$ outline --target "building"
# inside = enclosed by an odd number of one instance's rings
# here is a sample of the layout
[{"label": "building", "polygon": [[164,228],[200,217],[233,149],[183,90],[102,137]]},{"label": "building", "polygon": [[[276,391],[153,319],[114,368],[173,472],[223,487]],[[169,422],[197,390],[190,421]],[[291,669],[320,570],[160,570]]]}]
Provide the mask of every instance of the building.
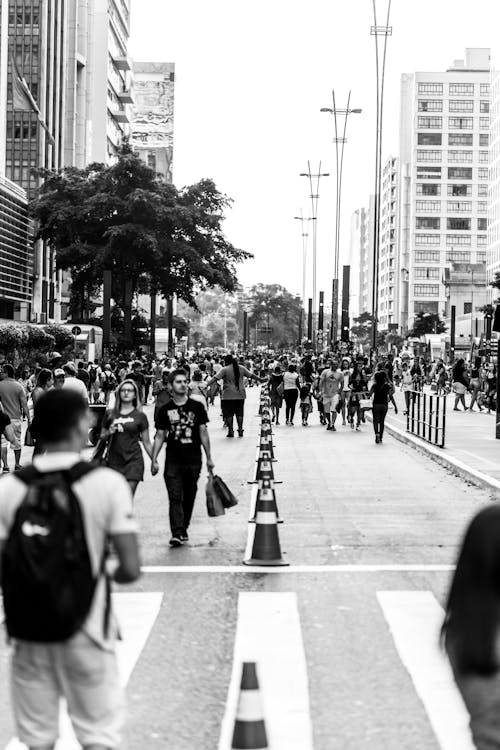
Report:
[{"label": "building", "polygon": [[399,331],[401,326],[399,301],[400,297],[400,258],[398,250],[400,204],[399,176],[399,160],[391,155],[386,162],[382,171],[381,213],[380,220],[380,241],[378,267],[378,328],[379,332]]},{"label": "building", "polygon": [[144,161],[168,182],[173,182],[174,98],[175,76],[175,63],[134,62],[134,97],[135,101],[131,140],[134,149]]},{"label": "building", "polygon": [[5,320],[29,321],[31,316],[33,252],[32,245],[32,229],[28,214],[28,205],[26,191],[14,183],[0,175],[0,319]]},{"label": "building", "polygon": [[486,264],[490,90],[490,50],[482,48],[466,49],[465,60],[457,60],[445,72],[420,72],[402,75],[401,89],[399,182],[402,192],[400,221],[399,252],[401,263],[399,282],[401,293],[399,303],[403,333],[405,328],[405,308],[407,312],[407,326],[411,328],[415,315],[422,311],[446,316],[446,299],[445,272],[453,263],[470,264]]},{"label": "building", "polygon": [[[488,236],[487,259],[487,279],[489,283],[495,278],[495,274],[500,271],[500,52],[496,59],[494,57],[491,75],[490,141],[489,156],[489,182],[488,205]],[[489,297],[497,299],[492,289]]]},{"label": "building", "polygon": [[[374,196],[370,196],[368,209],[362,208],[355,212],[351,229],[351,264],[358,271],[357,316],[353,315],[356,305],[354,301],[351,318],[359,316],[363,313],[372,313],[373,303],[373,255],[374,233]],[[353,288],[356,284],[355,272],[352,271]],[[354,234],[352,230],[354,224]]]}]

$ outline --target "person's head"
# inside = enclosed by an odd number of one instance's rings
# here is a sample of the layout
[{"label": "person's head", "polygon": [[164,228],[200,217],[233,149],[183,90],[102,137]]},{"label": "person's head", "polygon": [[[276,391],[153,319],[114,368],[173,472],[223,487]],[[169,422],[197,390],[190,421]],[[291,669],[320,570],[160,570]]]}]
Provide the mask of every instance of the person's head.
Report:
[{"label": "person's head", "polygon": [[132,365],[132,369],[135,373],[136,372],[142,367],[142,363],[139,361],[134,361]]},{"label": "person's head", "polygon": [[407,362],[403,362],[402,365],[402,371],[407,371],[408,367],[408,363]]},{"label": "person's head", "polygon": [[175,369],[170,375],[169,379],[171,386],[172,394],[181,397],[187,394],[188,386],[187,374],[184,369]]},{"label": "person's head", "polygon": [[280,365],[276,365],[274,369],[274,373],[277,375],[280,375],[281,373],[281,369]]},{"label": "person's head", "polygon": [[54,389],[62,389],[64,385],[65,381],[66,375],[64,370],[60,368],[56,368],[53,373]]},{"label": "person's head", "polygon": [[132,405],[134,408],[138,408],[140,404],[140,398],[137,384],[132,379],[125,379],[117,388],[115,392],[115,402],[114,413],[119,414],[123,407]]},{"label": "person's head", "polygon": [[64,365],[63,369],[67,377],[74,377],[76,373],[76,371],[73,363],[69,362]]},{"label": "person's head", "polygon": [[296,365],[292,363],[291,362],[288,366],[288,371],[292,373],[295,373],[296,371]]},{"label": "person's head", "polygon": [[193,373],[192,380],[194,382],[201,382],[203,378],[203,373],[198,369]]},{"label": "person's head", "polygon": [[14,375],[15,371],[13,366],[9,363],[4,363],[2,367],[3,372],[6,377],[9,378],[14,378]]},{"label": "person's head", "polygon": [[374,375],[374,379],[376,386],[380,387],[381,386],[386,382],[387,382],[387,376],[385,371],[383,370],[378,370]]},{"label": "person's head", "polygon": [[198,366],[199,371],[203,374],[204,373],[206,372],[206,364],[204,363],[200,363]]},{"label": "person's head", "polygon": [[344,370],[349,369],[350,363],[349,365],[349,360],[348,360],[344,358],[342,361],[341,365],[341,369]]},{"label": "person's head", "polygon": [[227,366],[232,364],[233,363],[233,359],[232,355],[226,355],[224,358],[224,365]]},{"label": "person's head", "polygon": [[339,363],[337,358],[333,357],[330,362],[330,366],[331,370],[336,371],[338,368]]},{"label": "person's head", "polygon": [[463,540],[448,597],[445,619],[442,630],[444,645],[453,656],[460,673],[491,674],[497,670],[496,643],[500,618],[500,505],[490,505],[478,512],[470,523]]},{"label": "person's head", "polygon": [[79,361],[78,364],[78,370],[83,370],[84,368],[84,363],[81,361]]},{"label": "person's head", "polygon": [[40,388],[47,389],[51,387],[53,383],[53,379],[52,372],[47,368],[42,368],[38,374],[36,385]]},{"label": "person's head", "polygon": [[87,444],[90,424],[89,413],[86,401],[80,394],[70,389],[58,390],[53,389],[44,394],[37,400],[34,410],[34,416],[31,428],[33,435],[37,441],[39,440],[45,449],[56,449],[74,452],[80,452]]}]

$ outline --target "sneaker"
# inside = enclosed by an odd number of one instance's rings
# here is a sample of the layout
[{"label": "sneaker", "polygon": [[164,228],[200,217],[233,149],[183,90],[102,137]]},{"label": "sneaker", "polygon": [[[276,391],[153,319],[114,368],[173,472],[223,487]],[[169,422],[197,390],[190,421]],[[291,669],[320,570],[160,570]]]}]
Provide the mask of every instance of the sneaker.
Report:
[{"label": "sneaker", "polygon": [[355,431],[360,431],[360,427],[358,424],[355,429],[357,430]]},{"label": "sneaker", "polygon": [[234,430],[233,432],[232,430],[228,432],[227,435],[228,438],[234,438]]},{"label": "sneaker", "polygon": [[286,425],[289,425],[290,423],[290,421],[288,420],[286,420]]},{"label": "sneaker", "polygon": [[336,431],[336,427],[332,425],[331,430],[332,431]]},{"label": "sneaker", "polygon": [[329,424],[326,428],[327,431],[331,431],[332,430],[332,426],[330,425]]},{"label": "sneaker", "polygon": [[245,430],[238,430],[238,435],[241,439],[243,437],[244,431]]},{"label": "sneaker", "polygon": [[3,473],[9,473],[10,471],[9,467],[4,466],[3,471]]},{"label": "sneaker", "polygon": [[175,535],[171,538],[169,543],[171,547],[179,547],[183,545],[183,540],[180,535]]},{"label": "sneaker", "polygon": [[189,541],[189,536],[187,532],[184,532],[178,536],[182,543],[183,542]]},{"label": "sneaker", "polygon": [[375,438],[375,442],[376,444],[380,443],[380,439],[378,435],[376,435]]}]

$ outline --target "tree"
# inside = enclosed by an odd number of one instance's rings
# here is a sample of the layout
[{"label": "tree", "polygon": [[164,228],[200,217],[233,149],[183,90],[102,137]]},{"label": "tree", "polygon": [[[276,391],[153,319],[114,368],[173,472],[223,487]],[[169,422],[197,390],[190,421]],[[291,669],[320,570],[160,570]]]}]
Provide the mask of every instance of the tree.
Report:
[{"label": "tree", "polygon": [[433,333],[437,334],[444,333],[448,328],[437,313],[428,313],[420,312],[415,317],[413,329],[407,333],[408,335],[414,337],[419,337],[424,335]]},{"label": "tree", "polygon": [[365,343],[371,339],[373,326],[373,317],[371,313],[363,312],[357,317],[353,319],[354,324],[350,329],[352,334],[360,340],[360,342]]},{"label": "tree", "polygon": [[101,286],[104,270],[111,270],[113,280],[112,296],[123,313],[125,342],[132,342],[132,312],[134,295],[140,286],[142,292],[154,291],[168,297],[174,294],[194,307],[198,291],[217,285],[228,292],[236,288],[236,265],[252,255],[229,244],[222,231],[222,224],[232,200],[218,191],[213,181],[206,179],[180,190],[162,180],[125,143],[119,151],[117,161],[113,165],[91,164],[84,169],[68,168],[58,172],[39,170],[45,181],[30,208],[39,225],[38,238],[47,241],[57,250],[57,268],[71,269],[73,308],[91,312],[91,300]]},{"label": "tree", "polygon": [[276,346],[285,347],[295,344],[298,339],[299,325],[302,312],[302,302],[300,296],[292,294],[284,287],[278,284],[258,284],[251,287],[247,294],[247,301],[250,308],[249,317],[250,330],[256,327],[272,327],[272,332],[263,336],[263,340],[267,342],[269,335],[269,341]]}]

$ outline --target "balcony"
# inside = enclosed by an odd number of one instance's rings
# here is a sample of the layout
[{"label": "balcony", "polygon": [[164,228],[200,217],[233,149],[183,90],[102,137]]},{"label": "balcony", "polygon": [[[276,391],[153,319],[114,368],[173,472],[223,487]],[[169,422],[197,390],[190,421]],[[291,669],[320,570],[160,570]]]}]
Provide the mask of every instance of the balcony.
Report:
[{"label": "balcony", "polygon": [[124,90],[118,93],[117,97],[121,104],[134,104],[134,100],[133,95],[130,89],[128,90]]},{"label": "balcony", "polygon": [[130,123],[130,119],[128,115],[125,111],[126,110],[113,110],[112,114],[115,120],[119,123],[125,124],[129,124]]},{"label": "balcony", "polygon": [[116,68],[121,71],[132,71],[132,62],[129,56],[125,56],[113,57],[113,62]]}]

